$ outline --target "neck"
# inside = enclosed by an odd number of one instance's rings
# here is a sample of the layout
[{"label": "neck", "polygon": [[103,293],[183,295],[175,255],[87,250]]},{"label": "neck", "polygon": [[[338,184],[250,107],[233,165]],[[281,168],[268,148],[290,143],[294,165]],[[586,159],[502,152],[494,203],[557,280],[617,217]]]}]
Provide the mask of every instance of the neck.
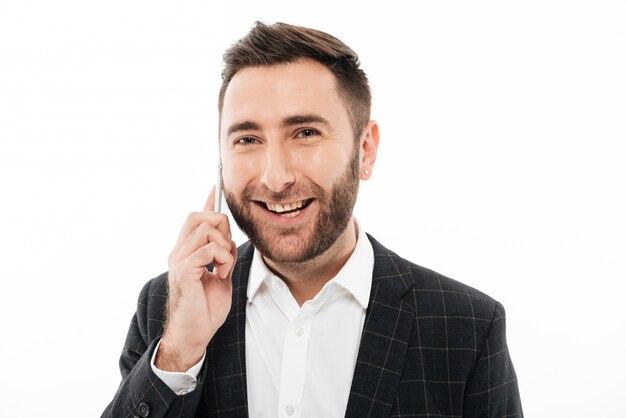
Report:
[{"label": "neck", "polygon": [[356,247],[357,237],[357,229],[353,218],[344,231],[328,250],[313,259],[300,263],[276,263],[264,257],[263,259],[265,263],[272,272],[283,279],[288,286],[290,291],[300,306],[317,295],[321,288],[338,273],[350,257]]}]

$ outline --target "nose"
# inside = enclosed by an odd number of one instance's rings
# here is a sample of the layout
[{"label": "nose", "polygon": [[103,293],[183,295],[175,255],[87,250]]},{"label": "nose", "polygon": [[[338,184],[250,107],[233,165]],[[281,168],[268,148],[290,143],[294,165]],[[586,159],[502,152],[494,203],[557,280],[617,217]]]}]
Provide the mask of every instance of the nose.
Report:
[{"label": "nose", "polygon": [[261,181],[267,188],[274,192],[281,192],[295,182],[295,175],[292,164],[292,159],[288,151],[280,141],[269,141],[265,150],[264,161],[264,166],[262,170]]}]

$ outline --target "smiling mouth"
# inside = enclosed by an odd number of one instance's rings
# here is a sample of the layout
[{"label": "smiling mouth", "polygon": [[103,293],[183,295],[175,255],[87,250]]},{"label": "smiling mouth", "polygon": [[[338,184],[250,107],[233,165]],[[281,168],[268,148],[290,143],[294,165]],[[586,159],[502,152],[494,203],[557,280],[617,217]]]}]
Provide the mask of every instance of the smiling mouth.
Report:
[{"label": "smiling mouth", "polygon": [[292,202],[280,203],[268,203],[270,202],[257,201],[258,204],[268,210],[276,214],[286,218],[291,218],[297,216],[301,212],[307,207],[309,206],[313,199],[306,199]]}]

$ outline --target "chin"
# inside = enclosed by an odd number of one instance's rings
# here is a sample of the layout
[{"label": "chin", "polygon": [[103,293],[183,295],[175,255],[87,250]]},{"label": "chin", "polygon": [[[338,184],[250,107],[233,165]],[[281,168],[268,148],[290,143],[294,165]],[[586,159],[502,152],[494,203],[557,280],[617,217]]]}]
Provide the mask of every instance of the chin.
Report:
[{"label": "chin", "polygon": [[313,234],[294,234],[286,235],[261,233],[258,237],[250,237],[251,243],[260,251],[263,256],[276,263],[301,263],[312,259],[319,255],[319,249],[314,240]]}]

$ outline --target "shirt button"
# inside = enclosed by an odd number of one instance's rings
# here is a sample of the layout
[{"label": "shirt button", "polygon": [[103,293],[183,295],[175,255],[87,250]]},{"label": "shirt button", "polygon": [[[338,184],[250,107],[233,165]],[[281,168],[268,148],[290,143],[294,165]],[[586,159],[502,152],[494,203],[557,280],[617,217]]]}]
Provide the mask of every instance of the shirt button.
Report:
[{"label": "shirt button", "polygon": [[297,336],[299,337],[303,335],[304,331],[302,328],[302,327],[299,326],[295,328],[294,331],[296,335]]},{"label": "shirt button", "polygon": [[285,410],[287,414],[287,415],[291,416],[294,412],[295,411],[293,406],[291,405],[287,405],[289,406],[286,406]]}]

